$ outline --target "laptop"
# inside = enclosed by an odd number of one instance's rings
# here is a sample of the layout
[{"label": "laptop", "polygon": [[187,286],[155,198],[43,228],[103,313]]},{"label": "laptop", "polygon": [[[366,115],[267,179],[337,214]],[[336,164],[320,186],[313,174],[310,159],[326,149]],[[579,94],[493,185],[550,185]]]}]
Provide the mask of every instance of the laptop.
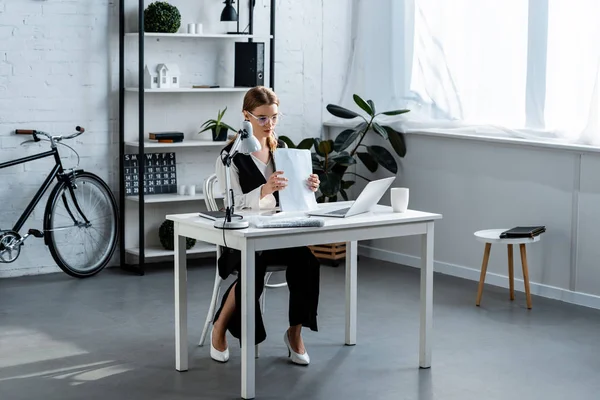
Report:
[{"label": "laptop", "polygon": [[344,218],[370,211],[379,201],[395,179],[395,177],[391,177],[369,182],[351,206],[337,209],[316,210],[308,212],[308,215],[313,216],[318,216]]}]

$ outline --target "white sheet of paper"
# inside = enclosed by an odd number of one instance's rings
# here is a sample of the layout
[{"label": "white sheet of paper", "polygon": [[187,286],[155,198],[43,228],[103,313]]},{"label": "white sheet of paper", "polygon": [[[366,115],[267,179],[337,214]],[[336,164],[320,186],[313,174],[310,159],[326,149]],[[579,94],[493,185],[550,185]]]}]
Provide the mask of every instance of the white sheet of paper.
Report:
[{"label": "white sheet of paper", "polygon": [[308,179],[312,171],[312,162],[310,150],[279,148],[274,152],[275,169],[279,171],[283,171],[283,176],[288,179],[288,186],[283,190],[279,191],[279,203],[281,210],[285,212],[292,211],[308,211],[316,209],[318,207],[314,193],[308,188]]}]

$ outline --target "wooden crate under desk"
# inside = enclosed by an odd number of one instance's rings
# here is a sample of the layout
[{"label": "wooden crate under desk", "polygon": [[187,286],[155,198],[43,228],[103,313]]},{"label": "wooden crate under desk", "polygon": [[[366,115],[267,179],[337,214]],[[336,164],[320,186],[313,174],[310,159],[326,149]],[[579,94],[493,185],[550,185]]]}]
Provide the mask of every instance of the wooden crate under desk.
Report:
[{"label": "wooden crate under desk", "polygon": [[332,260],[334,265],[338,264],[336,260],[344,259],[346,254],[346,242],[337,243],[316,245],[309,246],[310,250],[317,258],[322,259]]}]

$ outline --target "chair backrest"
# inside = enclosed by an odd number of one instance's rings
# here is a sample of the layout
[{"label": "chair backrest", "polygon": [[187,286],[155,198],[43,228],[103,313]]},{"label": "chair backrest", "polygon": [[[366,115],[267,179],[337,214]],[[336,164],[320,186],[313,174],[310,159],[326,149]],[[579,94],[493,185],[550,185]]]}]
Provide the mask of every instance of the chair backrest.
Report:
[{"label": "chair backrest", "polygon": [[205,179],[204,184],[204,198],[206,206],[208,211],[218,211],[218,206],[215,198],[214,187],[217,181],[217,177],[215,173]]}]

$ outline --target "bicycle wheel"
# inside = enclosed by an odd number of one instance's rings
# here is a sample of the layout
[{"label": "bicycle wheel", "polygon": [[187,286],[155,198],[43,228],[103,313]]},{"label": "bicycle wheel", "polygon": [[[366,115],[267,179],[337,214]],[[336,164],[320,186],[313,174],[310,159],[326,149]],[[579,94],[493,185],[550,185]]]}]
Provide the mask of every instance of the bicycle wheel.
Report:
[{"label": "bicycle wheel", "polygon": [[55,262],[66,273],[74,277],[83,278],[93,276],[102,270],[110,260],[116,248],[118,232],[118,214],[115,199],[107,184],[101,178],[91,173],[83,172],[78,174],[71,182],[60,182],[54,189],[47,202],[44,219],[44,226],[46,243]]}]

